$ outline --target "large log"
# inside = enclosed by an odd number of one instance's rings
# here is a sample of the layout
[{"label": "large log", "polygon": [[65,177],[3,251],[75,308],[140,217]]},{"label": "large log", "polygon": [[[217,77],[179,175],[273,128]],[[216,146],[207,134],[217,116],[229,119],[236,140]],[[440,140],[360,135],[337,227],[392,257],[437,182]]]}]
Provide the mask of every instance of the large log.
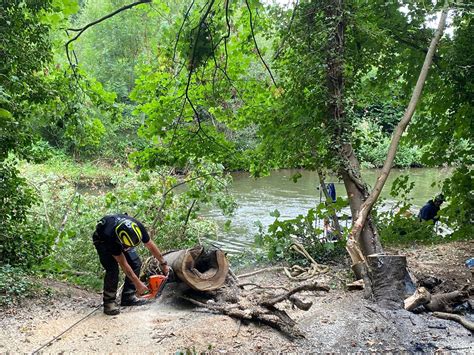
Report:
[{"label": "large log", "polygon": [[402,309],[404,305],[404,301],[408,296],[412,295],[415,290],[415,286],[407,269],[406,257],[402,255],[395,255],[374,254],[367,256],[367,267],[363,272],[366,296],[373,299],[382,306],[391,309]]},{"label": "large log", "polygon": [[469,293],[466,291],[453,291],[453,292],[437,294],[431,296],[431,299],[429,303],[425,305],[426,309],[431,312],[445,312],[449,313],[453,312],[454,306],[463,303],[469,299]]},{"label": "large log", "polygon": [[197,246],[192,248],[170,252],[163,255],[168,264],[173,270],[175,277],[193,289],[199,291],[210,291],[218,289],[223,285],[229,272],[229,264],[224,252],[218,249],[210,250],[206,251],[203,246]]}]

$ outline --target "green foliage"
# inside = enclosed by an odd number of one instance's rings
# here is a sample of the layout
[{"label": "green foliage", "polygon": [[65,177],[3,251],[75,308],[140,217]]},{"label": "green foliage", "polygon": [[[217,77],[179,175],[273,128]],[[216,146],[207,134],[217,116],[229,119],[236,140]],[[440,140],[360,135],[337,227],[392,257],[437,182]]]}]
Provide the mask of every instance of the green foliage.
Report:
[{"label": "green foliage", "polygon": [[29,215],[30,208],[38,202],[37,195],[27,183],[25,179],[21,177],[17,168],[15,160],[6,160],[0,164],[0,222],[2,225],[0,247],[0,256],[1,264],[21,265],[27,267],[39,262],[49,253],[52,244],[51,231],[43,228],[42,225],[31,220]]},{"label": "green foliage", "polygon": [[46,63],[50,61],[52,57],[49,35],[49,26],[41,22],[44,13],[51,10],[51,1],[23,1],[17,0],[0,3],[0,54],[2,58],[0,65],[0,110],[1,118],[0,135],[1,139],[0,148],[0,160],[4,159],[11,150],[30,143],[30,131],[26,129],[27,125],[26,118],[31,103],[40,102],[47,94],[44,86],[38,74]]},{"label": "green foliage", "polygon": [[[45,164],[24,164],[22,169],[29,182],[37,186],[41,203],[34,206],[30,212],[31,217],[23,222],[34,234],[29,235],[31,246],[24,245],[21,239],[12,241],[12,251],[16,247],[20,248],[16,253],[35,253],[38,257],[29,265],[46,272],[54,274],[63,279],[96,288],[100,286],[101,268],[91,238],[97,221],[106,214],[126,212],[142,221],[158,246],[163,250],[188,247],[208,236],[216,235],[216,227],[212,222],[199,219],[197,213],[200,207],[209,204],[218,206],[228,215],[236,206],[227,191],[231,179],[223,175],[221,166],[200,161],[188,166],[186,176],[169,175],[169,169],[161,168],[158,172],[144,171],[138,173],[120,166],[115,167],[97,166],[86,164],[80,167],[65,156],[55,158]],[[38,250],[42,245],[46,250]],[[143,253],[145,248],[139,248]],[[27,265],[23,260],[21,265]]]},{"label": "green foliage", "polygon": [[266,234],[263,230],[263,226],[259,225],[259,232],[255,237],[255,242],[258,247],[262,248],[266,251],[268,260],[284,260],[290,262],[304,262],[304,257],[292,250],[291,247],[295,242],[301,243],[314,259],[318,262],[336,261],[342,258],[345,254],[345,241],[336,241],[326,240],[323,236],[323,231],[317,223],[322,221],[335,211],[339,211],[345,206],[347,206],[347,201],[338,198],[337,202],[329,206],[322,202],[317,208],[308,210],[307,215],[299,215],[295,218],[284,220],[279,220],[279,213],[277,209],[269,215],[276,217],[275,221],[269,226]]},{"label": "green foliage", "polygon": [[443,194],[448,197],[448,203],[447,207],[442,209],[442,216],[446,217],[448,226],[453,230],[452,239],[470,239],[474,238],[474,195],[473,191],[474,181],[474,169],[471,167],[461,166],[452,173],[451,177],[446,180],[443,185]]},{"label": "green foliage", "polygon": [[385,216],[379,216],[379,230],[382,242],[386,245],[404,245],[431,244],[443,241],[443,239],[437,235],[432,221],[421,221],[414,216],[407,216],[400,212]]},{"label": "green foliage", "polygon": [[[382,167],[385,161],[390,143],[393,130],[403,114],[403,109],[394,107],[388,104],[383,105],[374,105],[361,109],[353,113],[351,118],[353,122],[354,128],[352,135],[355,149],[360,162],[364,167],[371,168],[378,168]],[[394,167],[406,168],[407,167],[420,167],[422,153],[419,147],[415,145],[409,145],[406,139],[402,139],[395,158]]]},{"label": "green foliage", "polygon": [[[398,200],[389,210],[378,207],[382,212],[378,213],[375,218],[382,241],[387,244],[394,245],[430,244],[447,242],[454,240],[463,240],[472,238],[472,225],[467,221],[472,220],[472,205],[466,204],[466,199],[463,197],[449,201],[448,206],[440,211],[442,223],[446,223],[448,227],[452,228],[452,233],[442,236],[437,233],[437,228],[433,221],[420,221],[416,214],[412,214],[413,208],[412,201],[408,194],[416,187],[414,182],[410,180],[409,175],[402,175],[393,182],[390,195]],[[467,175],[455,173],[450,179],[463,179]],[[459,187],[459,192],[467,188],[459,181],[453,185]],[[453,222],[463,220],[467,223],[460,225],[453,225]],[[453,191],[449,191],[451,197],[457,194]],[[461,214],[461,216],[451,217],[450,214]],[[451,182],[443,186],[453,186]],[[471,179],[463,183],[472,183]]]},{"label": "green foliage", "polygon": [[474,63],[474,51],[471,42],[474,29],[473,13],[468,8],[457,11],[452,23],[453,35],[449,38],[445,38],[439,49],[439,53],[442,59],[437,59],[438,65],[434,66],[430,74],[430,79],[427,84],[427,93],[424,97],[420,109],[421,113],[413,126],[409,131],[408,137],[411,142],[415,142],[423,147],[422,164],[429,166],[436,166],[447,163],[455,168],[450,179],[444,180],[443,191],[447,200],[447,207],[443,208],[441,212],[447,218],[446,222],[453,230],[453,238],[472,238],[472,227],[474,219],[472,212],[474,204],[472,192],[473,174],[472,168],[474,161],[474,146],[472,138],[474,130],[474,108],[472,98],[474,94],[474,85],[472,71]]},{"label": "green foliage", "polygon": [[18,304],[23,299],[37,294],[41,289],[36,280],[31,279],[29,274],[19,268],[16,268],[9,265],[0,265],[0,307],[6,307]]}]

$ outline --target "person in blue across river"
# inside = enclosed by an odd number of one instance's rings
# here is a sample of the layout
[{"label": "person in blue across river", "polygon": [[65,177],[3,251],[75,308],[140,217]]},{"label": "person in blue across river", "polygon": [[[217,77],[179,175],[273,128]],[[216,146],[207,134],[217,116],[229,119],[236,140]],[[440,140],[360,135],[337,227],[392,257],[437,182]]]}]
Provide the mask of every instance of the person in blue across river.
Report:
[{"label": "person in blue across river", "polygon": [[116,296],[119,279],[119,264],[126,276],[121,297],[121,306],[132,306],[141,305],[147,301],[138,298],[136,294],[141,295],[148,291],[147,286],[139,279],[139,275],[141,267],[141,261],[135,249],[142,241],[145,246],[158,261],[162,271],[166,276],[169,272],[169,268],[159,249],[151,239],[142,223],[126,214],[106,215],[99,221],[93,234],[93,241],[99,257],[100,262],[105,270],[103,294],[104,313],[108,315],[115,315],[120,313],[120,309],[116,303]]},{"label": "person in blue across river", "polygon": [[437,215],[440,209],[441,204],[445,201],[444,197],[442,194],[438,194],[433,200],[429,200],[420,210],[419,215],[418,213],[418,218],[423,221],[428,221],[432,220],[432,221],[436,222],[440,219]]},{"label": "person in blue across river", "polygon": [[334,183],[328,183],[327,186],[328,194],[333,202],[337,201],[336,200],[336,191]]}]

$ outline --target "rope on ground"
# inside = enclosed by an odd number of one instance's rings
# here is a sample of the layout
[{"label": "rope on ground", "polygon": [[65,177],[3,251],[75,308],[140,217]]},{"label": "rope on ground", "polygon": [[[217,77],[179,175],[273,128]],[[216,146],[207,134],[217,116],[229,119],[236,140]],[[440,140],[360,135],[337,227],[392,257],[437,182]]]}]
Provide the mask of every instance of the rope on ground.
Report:
[{"label": "rope on ground", "polygon": [[67,332],[81,322],[89,317],[99,309],[102,305],[102,304],[97,305],[92,311],[85,316],[80,319],[66,329],[58,335],[34,351],[33,350],[32,355],[37,354],[44,348],[48,346],[58,339]]},{"label": "rope on ground", "polygon": [[268,267],[270,268],[266,268],[254,271],[249,273],[238,275],[237,276],[239,279],[244,278],[251,276],[253,276],[260,273],[272,271],[280,271],[284,269],[284,267]]},{"label": "rope on ground", "polygon": [[291,245],[290,249],[292,249],[302,255],[311,263],[309,267],[302,267],[298,265],[294,265],[290,268],[284,267],[284,271],[287,277],[293,280],[301,281],[310,279],[322,274],[329,272],[329,266],[320,264],[315,261],[307,251],[304,246],[296,242]]}]

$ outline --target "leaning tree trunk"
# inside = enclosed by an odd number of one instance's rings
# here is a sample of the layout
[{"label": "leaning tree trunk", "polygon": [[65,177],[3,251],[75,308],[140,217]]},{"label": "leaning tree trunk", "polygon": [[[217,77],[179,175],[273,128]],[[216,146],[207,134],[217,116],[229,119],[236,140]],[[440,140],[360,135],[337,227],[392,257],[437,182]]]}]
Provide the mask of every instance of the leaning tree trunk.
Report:
[{"label": "leaning tree trunk", "polygon": [[[403,117],[394,131],[385,162],[373,189],[360,208],[348,239],[347,247],[351,256],[354,254],[359,256],[362,252],[360,246],[365,244],[365,239],[360,243],[363,231],[366,226],[371,211],[381,192],[391,170],[395,157],[399,142],[415,111],[416,106],[421,96],[422,90],[438,43],[443,33],[444,28],[447,16],[447,10],[444,10],[441,15],[438,27],[432,40],[426,56],[410,101]],[[409,276],[407,277],[406,263],[400,257],[375,255],[376,260],[384,260],[385,264],[381,268],[379,262],[373,263],[373,260],[369,260],[372,256],[370,254],[366,260],[367,269],[367,273],[365,273],[370,276],[363,279],[371,283],[369,289],[375,299],[385,304],[393,305],[397,304],[402,308],[402,301],[406,291],[414,286]],[[360,259],[352,260],[360,265]],[[398,297],[399,301],[396,303],[394,297]],[[390,283],[385,282],[390,278],[392,279]],[[400,278],[397,282],[395,279],[398,276]],[[398,272],[393,271],[398,268]],[[387,263],[393,263],[388,266]]]},{"label": "leaning tree trunk", "polygon": [[[404,116],[395,129],[384,166],[372,192],[369,195],[366,185],[361,179],[359,165],[350,143],[349,124],[345,115],[343,104],[344,90],[343,62],[344,58],[344,15],[343,0],[329,0],[324,7],[325,15],[329,27],[326,62],[327,66],[328,113],[331,118],[333,127],[332,136],[335,152],[340,159],[340,167],[339,171],[343,178],[350,204],[353,221],[352,229],[347,242],[347,249],[353,263],[353,268],[357,276],[365,275],[364,280],[368,289],[376,300],[392,306],[401,308],[403,304],[402,300],[407,288],[411,284],[406,267],[406,262],[403,257],[384,257],[382,248],[374,226],[371,222],[370,217],[371,210],[378,198],[391,170],[400,138],[408,125],[413,115],[423,87],[437,44],[443,33],[447,12],[443,11],[438,28],[428,50],[427,54],[410,102]],[[385,282],[390,274],[391,283]],[[393,265],[381,264],[382,260]],[[369,263],[368,256],[372,257]]]}]

